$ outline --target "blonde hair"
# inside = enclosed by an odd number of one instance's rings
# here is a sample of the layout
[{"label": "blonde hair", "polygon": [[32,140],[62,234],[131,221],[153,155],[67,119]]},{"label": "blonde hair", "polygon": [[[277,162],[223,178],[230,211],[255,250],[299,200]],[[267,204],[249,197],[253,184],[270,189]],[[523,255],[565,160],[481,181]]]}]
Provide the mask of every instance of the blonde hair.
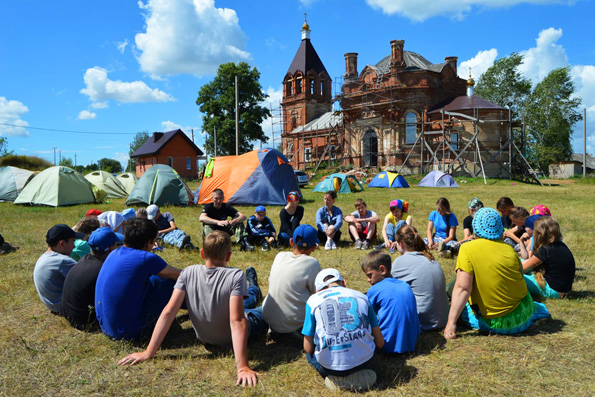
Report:
[{"label": "blonde hair", "polygon": [[205,258],[215,260],[224,260],[226,256],[231,250],[231,245],[232,245],[230,236],[226,232],[216,230],[212,232],[205,236],[203,243],[203,250]]},{"label": "blonde hair", "polygon": [[396,241],[400,243],[409,251],[414,251],[422,253],[428,260],[433,261],[434,258],[430,251],[428,247],[425,243],[422,237],[418,234],[416,229],[412,226],[407,225],[400,228],[396,235]]},{"label": "blonde hair", "polygon": [[[535,222],[533,232],[533,237],[534,241],[533,246],[533,251],[536,252],[541,248],[562,240],[562,236],[559,224],[555,219],[549,216],[540,216]],[[546,281],[544,277],[546,272],[545,266],[542,264],[533,269],[533,273],[537,282],[543,290],[544,287],[545,289]]]}]

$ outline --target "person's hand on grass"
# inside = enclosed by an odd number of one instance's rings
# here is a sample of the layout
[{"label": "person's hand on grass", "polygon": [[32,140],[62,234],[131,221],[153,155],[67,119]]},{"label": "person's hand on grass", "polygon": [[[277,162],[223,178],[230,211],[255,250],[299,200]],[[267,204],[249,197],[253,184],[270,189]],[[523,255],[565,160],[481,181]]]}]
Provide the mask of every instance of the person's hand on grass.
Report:
[{"label": "person's hand on grass", "polygon": [[444,335],[447,340],[456,338],[456,324],[447,324],[447,325],[444,330]]},{"label": "person's hand on grass", "polygon": [[118,365],[123,366],[130,364],[132,366],[143,362],[153,358],[145,351],[142,352],[129,354],[129,355],[123,358],[118,361]]},{"label": "person's hand on grass", "polygon": [[257,384],[257,379],[258,373],[254,371],[247,367],[241,367],[243,368],[238,368],[237,373],[237,381],[236,385],[240,385],[243,387],[249,386],[250,387],[255,387]]}]

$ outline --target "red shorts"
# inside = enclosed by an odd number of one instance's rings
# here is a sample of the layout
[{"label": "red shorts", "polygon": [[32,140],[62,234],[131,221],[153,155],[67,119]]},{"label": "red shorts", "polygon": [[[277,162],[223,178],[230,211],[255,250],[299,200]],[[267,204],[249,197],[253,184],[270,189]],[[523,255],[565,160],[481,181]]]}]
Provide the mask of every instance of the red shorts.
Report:
[{"label": "red shorts", "polygon": [[[359,231],[359,239],[361,240],[365,240],[367,237],[369,230],[369,229],[372,224],[373,223],[369,222],[366,227],[366,228],[361,231]],[[376,229],[371,237],[370,241],[374,241],[376,239],[377,235],[377,227]],[[353,237],[350,232],[349,234],[352,241],[355,241],[354,237]]]}]

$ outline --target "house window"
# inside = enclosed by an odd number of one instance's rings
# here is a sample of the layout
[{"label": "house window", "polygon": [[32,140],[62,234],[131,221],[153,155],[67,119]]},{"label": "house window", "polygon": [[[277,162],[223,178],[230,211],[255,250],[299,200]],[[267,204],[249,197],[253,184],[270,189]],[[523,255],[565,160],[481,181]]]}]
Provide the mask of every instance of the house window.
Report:
[{"label": "house window", "polygon": [[304,158],[305,162],[310,162],[311,160],[311,148],[305,148],[304,151]]},{"label": "house window", "polygon": [[453,150],[458,151],[459,149],[459,138],[458,133],[451,133],[450,136],[450,144]]},{"label": "house window", "polygon": [[408,144],[413,144],[416,142],[417,134],[417,117],[415,113],[410,112],[406,116],[406,139],[405,143]]},{"label": "house window", "polygon": [[191,159],[192,158],[188,157],[186,159],[186,168],[187,170],[191,170]]},{"label": "house window", "polygon": [[173,168],[173,157],[168,157],[168,165]]}]

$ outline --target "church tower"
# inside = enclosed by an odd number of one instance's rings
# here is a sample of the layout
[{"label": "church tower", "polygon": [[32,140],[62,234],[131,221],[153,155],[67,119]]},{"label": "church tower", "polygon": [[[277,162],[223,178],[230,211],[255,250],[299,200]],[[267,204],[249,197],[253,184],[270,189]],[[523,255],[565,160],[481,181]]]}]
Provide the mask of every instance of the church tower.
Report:
[{"label": "church tower", "polygon": [[310,40],[310,29],[306,17],[301,31],[302,39],[300,46],[283,80],[283,98],[281,104],[283,111],[283,135],[287,136],[296,128],[305,125],[325,113],[331,111],[331,79]]}]

